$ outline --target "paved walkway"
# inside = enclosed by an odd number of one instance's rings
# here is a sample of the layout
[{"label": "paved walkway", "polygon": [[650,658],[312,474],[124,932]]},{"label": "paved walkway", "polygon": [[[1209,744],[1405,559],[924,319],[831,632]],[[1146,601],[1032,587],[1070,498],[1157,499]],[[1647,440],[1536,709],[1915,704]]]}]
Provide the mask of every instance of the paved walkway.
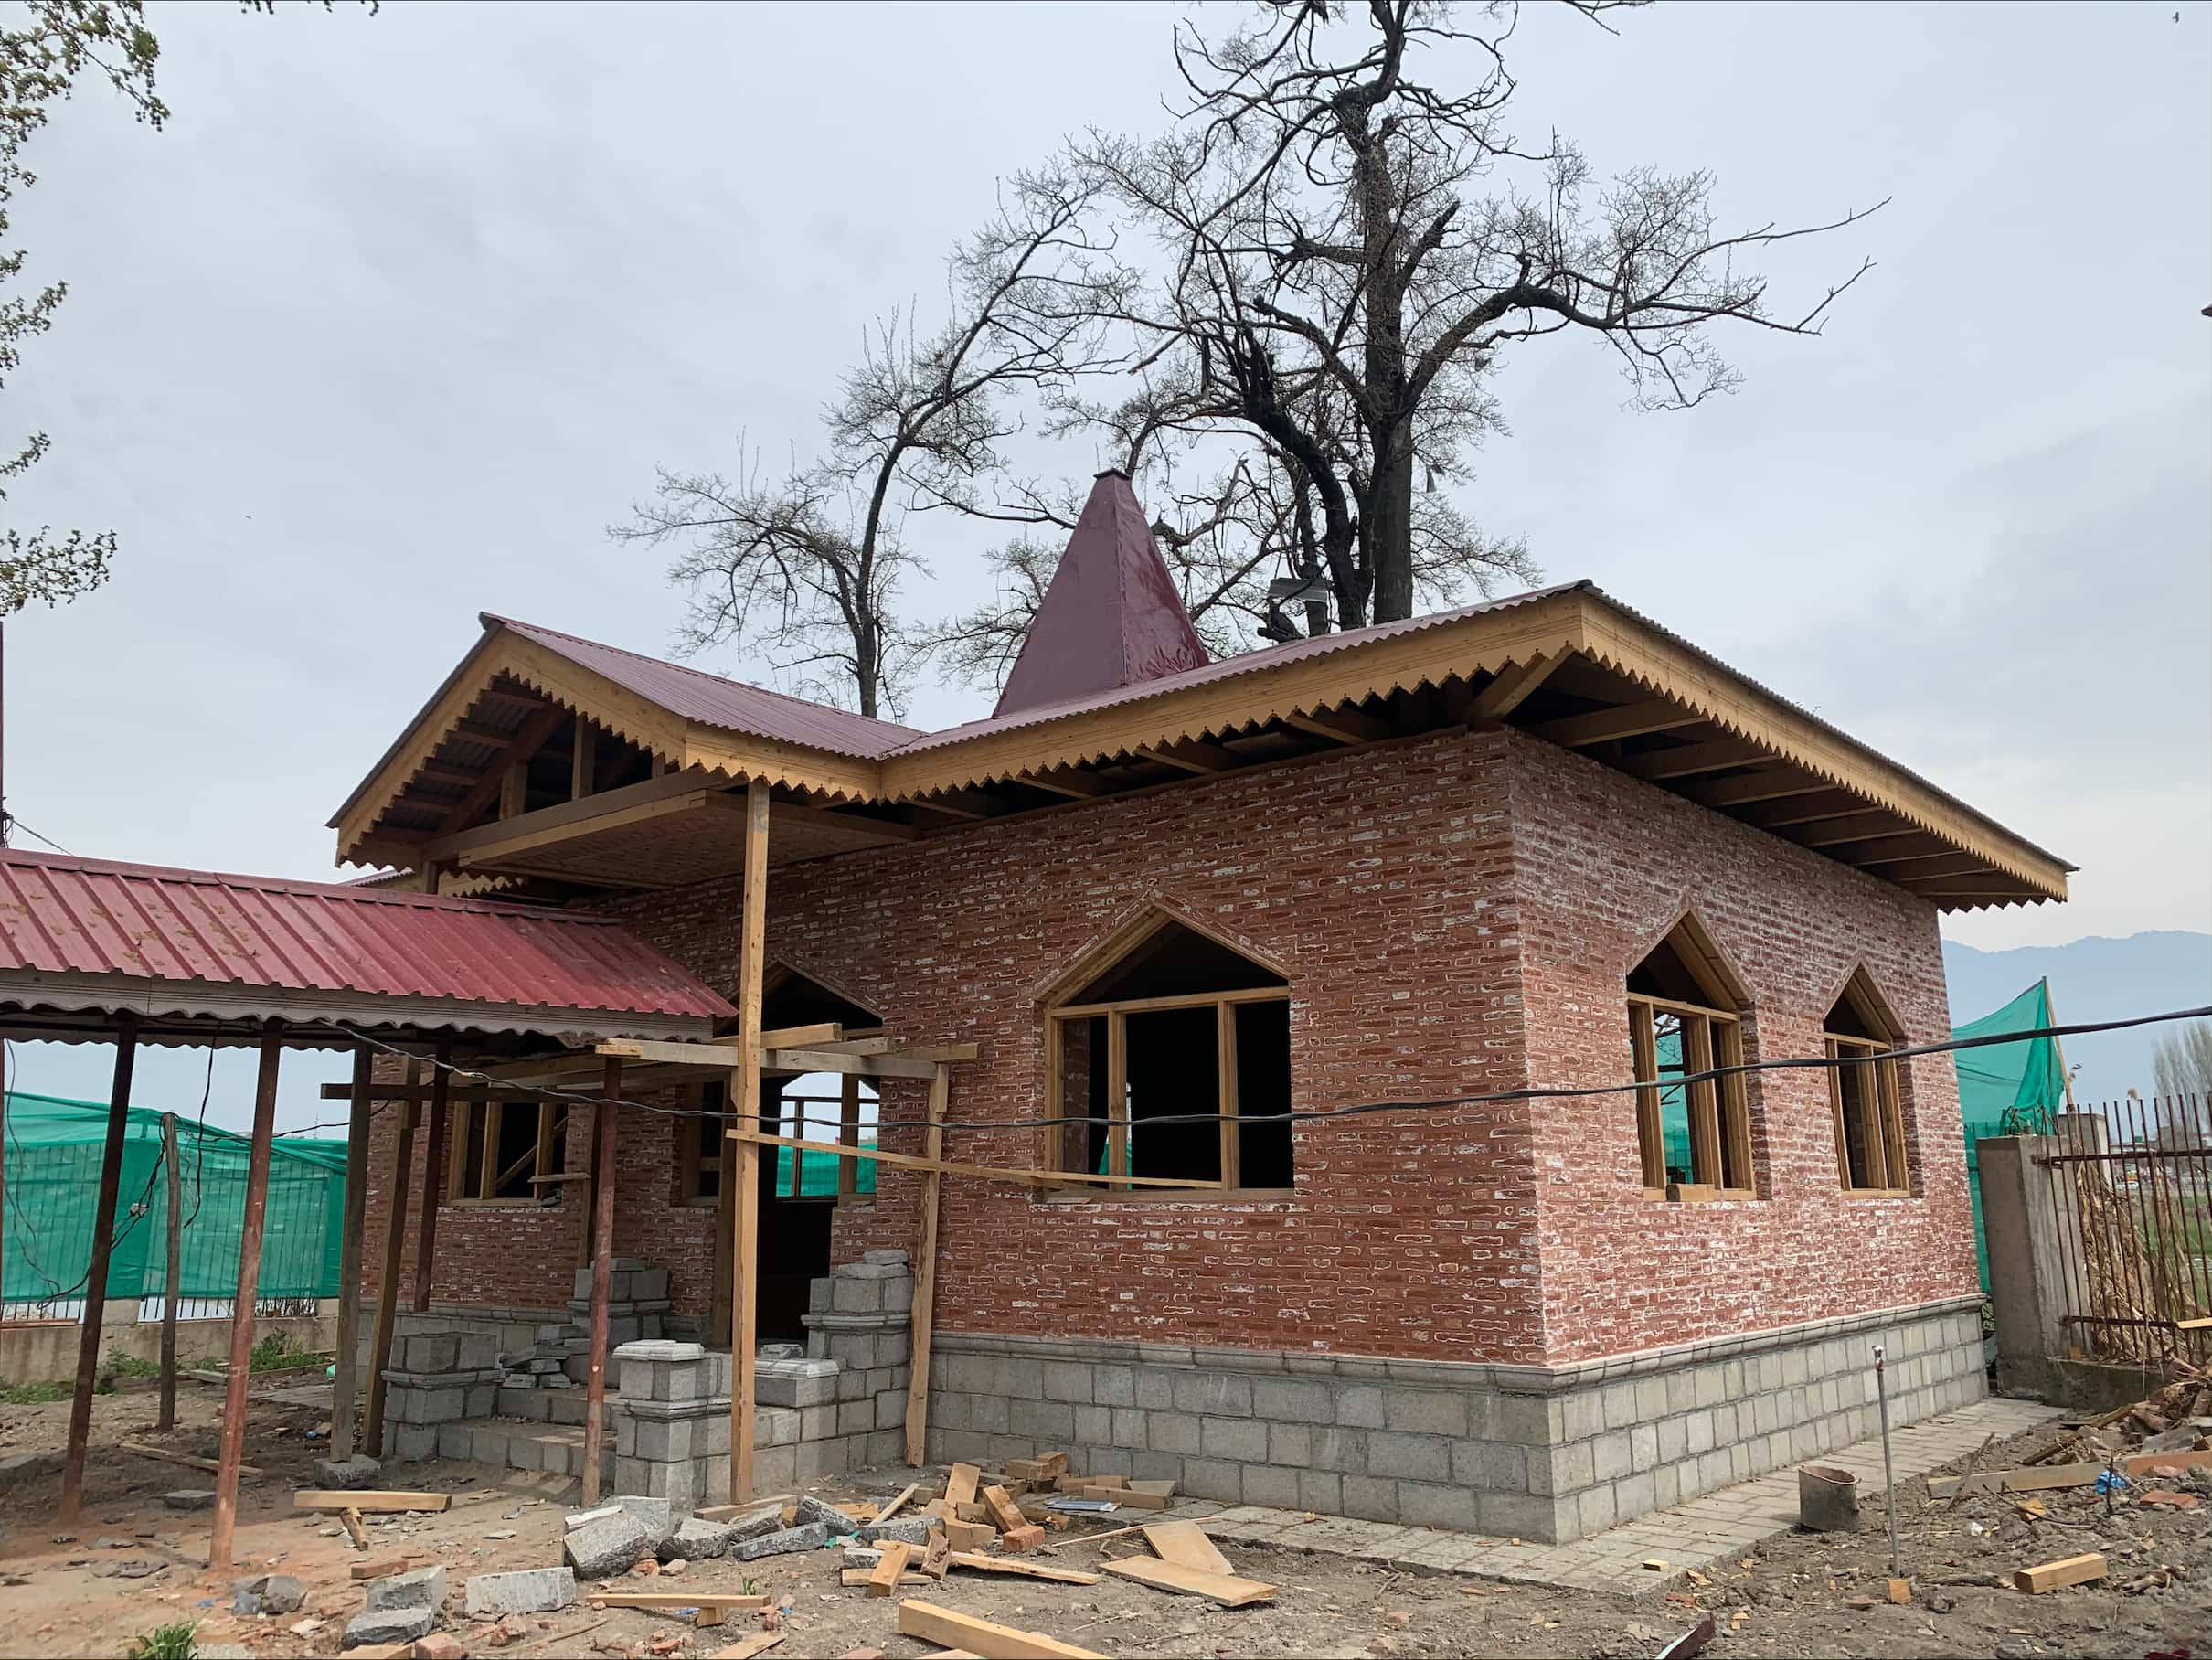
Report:
[{"label": "paved walkway", "polygon": [[[1201,1521],[1215,1538],[1372,1560],[1406,1570],[1460,1573],[1504,1580],[1635,1594],[1674,1586],[1689,1568],[1704,1569],[1795,1527],[1798,1510],[1796,1466],[1792,1466],[1570,1543],[1549,1545],[1335,1517],[1310,1518],[1295,1511],[1193,1502],[1176,1506],[1174,1515]],[[2060,1416],[2038,1403],[1993,1399],[1892,1431],[1893,1456],[1899,1479],[1919,1476],[1973,1452],[1992,1434],[2006,1438]],[[1863,1495],[1885,1490],[1881,1443],[1875,1438],[1820,1457],[1857,1474]],[[1664,1571],[1643,1567],[1650,1559],[1666,1562]]]}]

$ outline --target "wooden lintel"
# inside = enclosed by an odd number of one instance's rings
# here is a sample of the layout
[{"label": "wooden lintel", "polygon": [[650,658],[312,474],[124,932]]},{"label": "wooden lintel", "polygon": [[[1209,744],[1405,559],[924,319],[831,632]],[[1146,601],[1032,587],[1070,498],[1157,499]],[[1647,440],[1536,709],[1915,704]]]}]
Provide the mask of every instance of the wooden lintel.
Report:
[{"label": "wooden lintel", "polygon": [[826,1043],[809,1043],[804,1047],[815,1051],[861,1057],[886,1057],[934,1063],[974,1060],[980,1052],[975,1043],[931,1045],[923,1044],[906,1044],[891,1038],[878,1037]]},{"label": "wooden lintel", "polygon": [[1502,719],[1512,713],[1567,660],[1568,653],[1537,653],[1525,662],[1515,664],[1501,671],[1473,699],[1471,713],[1474,719]]},{"label": "wooden lintel", "polygon": [[[448,1090],[447,1098],[451,1102],[476,1104],[487,1100],[523,1101],[536,1099],[538,1092],[520,1085],[492,1086],[456,1083]],[[426,1103],[431,1099],[432,1084],[376,1083],[367,1091],[367,1100],[380,1103],[405,1101]],[[346,1082],[326,1082],[320,1086],[319,1098],[326,1101],[349,1101],[353,1098],[353,1085]]]},{"label": "wooden lintel", "polygon": [[1532,735],[1571,748],[1674,729],[1701,722],[1707,718],[1672,699],[1654,698],[1534,724],[1526,729]]}]

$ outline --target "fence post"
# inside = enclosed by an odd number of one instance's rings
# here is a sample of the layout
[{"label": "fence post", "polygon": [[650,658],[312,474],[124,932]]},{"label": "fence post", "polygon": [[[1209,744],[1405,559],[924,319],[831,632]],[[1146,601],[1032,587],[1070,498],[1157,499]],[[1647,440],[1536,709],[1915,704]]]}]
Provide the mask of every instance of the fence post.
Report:
[{"label": "fence post", "polygon": [[163,1153],[165,1177],[167,1187],[167,1221],[165,1268],[165,1298],[160,1345],[160,1383],[158,1428],[165,1431],[174,1428],[175,1417],[178,1304],[181,1293],[181,1251],[183,1212],[177,1115],[173,1112],[163,1115]]}]

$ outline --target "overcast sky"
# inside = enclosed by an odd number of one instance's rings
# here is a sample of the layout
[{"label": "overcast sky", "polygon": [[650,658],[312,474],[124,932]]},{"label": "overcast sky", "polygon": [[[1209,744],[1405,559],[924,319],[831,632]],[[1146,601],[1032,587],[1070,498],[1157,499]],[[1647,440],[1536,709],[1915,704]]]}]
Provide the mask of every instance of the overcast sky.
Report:
[{"label": "overcast sky", "polygon": [[[876,314],[913,301],[932,316],[946,245],[985,216],[999,176],[1040,158],[1074,125],[1157,132],[1171,87],[1170,9],[1122,6],[345,6],[263,16],[155,3],[169,128],[154,133],[90,84],[33,146],[39,183],[15,213],[28,282],[67,278],[70,298],[0,403],[9,430],[45,428],[54,453],[15,489],[10,520],[115,527],[124,553],[103,592],[6,626],[7,803],[29,827],[81,854],[315,878],[332,874],[328,816],[496,610],[649,652],[665,650],[681,607],[654,555],[604,539],[655,466],[729,466],[741,432],[774,457],[814,444],[814,414]],[[1687,414],[1634,414],[1605,350],[1568,337],[1526,346],[1497,382],[1513,431],[1485,449],[1468,503],[1491,532],[1525,534],[1548,580],[1584,576],[2080,866],[2072,903],[1951,919],[1946,931],[1984,947],[2212,924],[2212,6],[1881,6],[1659,5],[1605,35],[1561,10],[1530,10],[1512,48],[1520,133],[1571,134],[1599,169],[1712,167],[1730,221],[1810,221],[1892,197],[1876,218],[1776,263],[1783,303],[1874,257],[1822,338],[1726,337],[1743,390]],[[935,569],[909,597],[921,616],[970,603],[986,534],[943,523],[919,537]],[[100,1095],[105,1056],[17,1045],[18,1087]],[[178,1055],[143,1068],[142,1101],[196,1107],[203,1062]],[[932,727],[987,711],[987,693],[925,686],[909,718]],[[312,1084],[343,1063],[294,1063],[284,1121],[313,1123]],[[240,1123],[244,1059],[219,1069],[218,1119]],[[1075,444],[1045,463],[1085,474],[1099,458]],[[760,678],[762,665],[727,653],[707,666]]]}]

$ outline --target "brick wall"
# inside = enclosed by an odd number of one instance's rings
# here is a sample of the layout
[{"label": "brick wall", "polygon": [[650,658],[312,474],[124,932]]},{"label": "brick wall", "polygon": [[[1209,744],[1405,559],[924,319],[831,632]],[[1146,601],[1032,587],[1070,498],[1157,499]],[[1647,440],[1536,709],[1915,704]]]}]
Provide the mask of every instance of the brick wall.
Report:
[{"label": "brick wall", "polygon": [[[1626,1081],[1631,1050],[1622,980],[1687,906],[1695,910],[1753,1001],[1745,1029],[1746,1059],[1820,1054],[1822,1021],[1854,968],[1862,963],[1911,1042],[1941,1041],[1950,1028],[1935,908],[1911,894],[1551,746],[1523,739],[1514,743],[1512,774],[1530,1072],[1543,1083]],[[1648,1199],[1641,1187],[1632,1095],[1553,1102],[1537,1115],[1545,1335],[1551,1359],[1578,1358],[1973,1293],[1977,1288],[1954,1073],[1947,1056],[1911,1061],[1902,1078],[1912,1197],[1846,1197],[1839,1188],[1826,1075],[1812,1069],[1754,1073],[1747,1079],[1759,1201],[1692,1207]]]},{"label": "brick wall", "polygon": [[[1536,740],[1493,730],[1435,734],[771,872],[768,954],[880,1012],[901,1039],[978,1044],[981,1058],[956,1069],[951,1118],[1007,1123],[1042,1111],[1041,991],[1147,904],[1178,911],[1281,965],[1292,980],[1292,1105],[1300,1109],[1504,1090],[1529,1081],[1622,1083],[1630,1073],[1622,975],[1688,902],[1754,994],[1749,1056],[1817,1053],[1819,1018],[1861,960],[1915,1039],[1946,1029],[1934,910],[1910,896]],[[1467,1360],[1551,1362],[1958,1294],[1973,1284],[1959,1126],[1949,1062],[1916,1062],[1907,1094],[1916,1197],[1847,1200],[1837,1193],[1824,1084],[1813,1073],[1760,1076],[1750,1090],[1760,1204],[1686,1208],[1643,1199],[1630,1097],[1355,1118],[1299,1125],[1294,1200],[1037,1199],[1008,1186],[948,1177],[942,1190],[938,1329]],[[548,1306],[565,1296],[584,1189],[547,1212],[444,1211],[435,1289],[441,1301]],[[671,1268],[676,1311],[702,1314],[712,1275],[711,1213],[670,1204],[675,1120],[635,1112],[622,1121],[617,1250]],[[725,991],[737,983],[737,882],[598,901]],[[886,1168],[878,1195],[839,1210],[835,1257],[912,1244],[918,1177]],[[961,1160],[1031,1165],[1044,1152],[1037,1131],[954,1129],[945,1147]],[[888,1080],[881,1091],[886,1119],[920,1117],[922,1085]],[[918,1150],[920,1132],[893,1130],[886,1146]],[[569,1167],[585,1165],[581,1113]]]},{"label": "brick wall", "polygon": [[[1043,1091],[1039,991],[1146,904],[1167,904],[1279,963],[1292,978],[1294,1106],[1480,1091],[1517,1082],[1514,922],[1500,736],[1459,733],[1332,756],[771,873],[769,955],[881,1012],[903,1039],[977,1042],[981,1059],[956,1070],[952,1119],[1007,1121],[1036,1115]],[[949,1178],[942,1188],[938,1327],[1444,1356],[1534,1357],[1538,1346],[1530,1233],[1535,1215],[1522,1109],[1489,1107],[1401,1120],[1377,1116],[1301,1126],[1296,1151],[1300,1198],[1292,1202],[1036,1201],[1016,1188]],[[604,904],[719,987],[737,976],[734,882]],[[916,1178],[887,1169],[877,1201],[840,1215],[837,1257],[912,1242]],[[955,1130],[945,1140],[952,1157],[1028,1165],[1042,1156],[1038,1133]],[[919,1116],[922,1086],[886,1085],[885,1117]],[[918,1147],[919,1132],[891,1132],[887,1145]]]}]

